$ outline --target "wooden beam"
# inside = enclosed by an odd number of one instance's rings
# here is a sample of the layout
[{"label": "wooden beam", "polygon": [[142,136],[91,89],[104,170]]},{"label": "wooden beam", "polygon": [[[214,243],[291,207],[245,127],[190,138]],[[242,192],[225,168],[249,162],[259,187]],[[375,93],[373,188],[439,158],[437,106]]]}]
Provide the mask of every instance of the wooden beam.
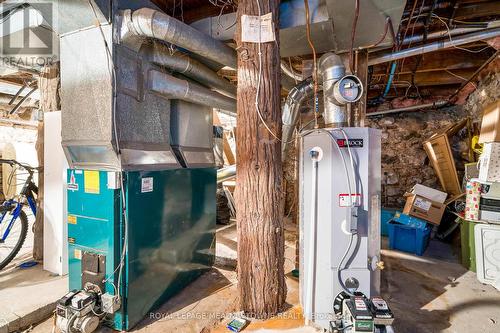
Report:
[{"label": "wooden beam", "polygon": [[[226,132],[224,130],[223,137],[223,149],[224,155],[226,160],[229,165],[233,165],[236,164],[236,158],[230,145],[228,140],[228,136]],[[217,112],[213,110],[213,119],[214,125],[221,126],[222,124],[219,117]]]},{"label": "wooden beam", "polygon": [[[470,69],[450,70],[446,71],[440,70],[441,71],[423,72],[417,72],[415,76],[414,82],[418,87],[425,86],[433,86],[455,84],[459,84],[465,81],[475,72],[476,68],[472,68]],[[394,83],[403,83],[412,82],[412,75],[407,73],[405,74],[396,74],[394,78]],[[385,82],[384,79],[380,81]]]},{"label": "wooden beam", "polygon": [[500,2],[495,0],[495,1],[486,2],[480,3],[474,3],[459,7],[456,11],[455,15],[453,19],[455,20],[472,21],[477,18],[486,17],[491,17],[500,15]]},{"label": "wooden beam", "polygon": [[[238,265],[237,269],[240,306],[244,313],[249,314],[254,318],[269,318],[282,309],[286,298],[286,286],[284,270],[284,232],[283,217],[284,213],[282,183],[281,143],[279,138],[281,133],[280,72],[279,36],[279,0],[261,0],[260,4],[253,0],[238,0],[238,25],[236,35],[238,55],[238,77],[237,106],[238,138],[237,142],[238,164],[236,180],[238,185],[235,196],[237,217],[238,243]],[[263,15],[271,12],[274,30],[275,41],[264,43],[243,42],[241,36],[242,32],[241,19],[243,15]]]}]

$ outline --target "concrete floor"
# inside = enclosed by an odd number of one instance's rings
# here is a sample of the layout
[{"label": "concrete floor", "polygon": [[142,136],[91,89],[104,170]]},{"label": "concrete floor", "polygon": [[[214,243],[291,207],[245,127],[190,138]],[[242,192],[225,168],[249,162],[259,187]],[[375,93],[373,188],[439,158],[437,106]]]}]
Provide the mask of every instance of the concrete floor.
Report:
[{"label": "concrete floor", "polygon": [[33,240],[32,226],[34,219],[33,215],[29,215],[29,225],[28,234],[23,247],[13,261],[6,267],[0,271],[0,333],[12,332],[30,325],[46,318],[53,312],[55,301],[67,291],[67,278],[53,275],[46,271],[43,271],[41,264],[26,269],[18,268],[19,264],[32,260]]},{"label": "concrete floor", "polygon": [[[396,251],[382,250],[382,256],[386,267],[382,275],[382,296],[386,298],[397,318],[394,325],[395,331],[401,333],[435,333],[439,332],[454,333],[500,333],[500,292],[490,286],[484,285],[478,282],[474,273],[466,270],[460,265],[450,246],[441,242],[433,241],[423,257],[419,257]],[[216,333],[229,332],[225,327],[228,316],[233,315],[238,303],[237,296],[236,275],[234,271],[227,269],[214,269],[194,282],[178,295],[150,314],[132,331],[148,333],[170,332],[195,333]],[[264,321],[253,320],[244,332],[270,333],[275,332],[298,333],[310,333],[318,331],[310,327],[304,327],[301,309],[298,303],[298,281],[288,273],[287,278],[288,293],[286,311],[276,318]],[[230,255],[224,266],[229,266],[236,261],[235,247],[236,247],[234,226],[230,226],[218,235],[217,250],[219,255],[225,252]],[[285,263],[287,273],[292,269],[295,256],[293,227],[289,227],[286,237]],[[50,333],[52,329],[52,319],[48,319],[29,331],[36,333]],[[100,332],[110,333],[111,329],[101,328]]]}]

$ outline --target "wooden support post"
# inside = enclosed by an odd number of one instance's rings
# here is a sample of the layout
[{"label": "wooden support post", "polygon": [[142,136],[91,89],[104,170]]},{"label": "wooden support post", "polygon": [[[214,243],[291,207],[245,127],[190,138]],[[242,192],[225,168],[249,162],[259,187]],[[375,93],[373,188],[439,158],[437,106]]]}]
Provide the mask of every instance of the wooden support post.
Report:
[{"label": "wooden support post", "polygon": [[367,106],[368,76],[368,50],[360,50],[356,52],[356,74],[359,78],[363,86],[364,90],[363,94],[361,98],[356,104],[354,108],[354,127],[365,127],[366,111]]},{"label": "wooden support post", "polygon": [[276,41],[261,43],[242,42],[242,15],[259,16],[259,3],[253,0],[238,0],[238,29],[236,35],[238,55],[238,86],[237,97],[238,129],[237,150],[238,158],[236,198],[236,204],[238,235],[238,284],[241,308],[246,314],[259,318],[267,318],[282,310],[286,297],[286,288],[284,272],[284,243],[282,175],[281,152],[281,143],[279,138],[281,134],[280,83],[279,28],[279,0],[260,0],[260,15],[271,13]]}]

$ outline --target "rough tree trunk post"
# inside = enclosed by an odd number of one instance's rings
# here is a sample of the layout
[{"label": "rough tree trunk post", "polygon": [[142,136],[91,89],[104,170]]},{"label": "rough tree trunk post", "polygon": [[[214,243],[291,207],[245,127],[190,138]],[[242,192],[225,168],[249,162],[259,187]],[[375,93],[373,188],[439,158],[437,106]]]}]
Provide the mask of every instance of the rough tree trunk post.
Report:
[{"label": "rough tree trunk post", "polygon": [[281,152],[281,142],[273,136],[281,137],[280,82],[280,68],[278,20],[279,16],[278,10],[279,0],[260,0],[261,15],[272,12],[276,42],[261,43],[262,61],[262,72],[258,106],[262,116],[270,131],[268,131],[259,117],[255,103],[259,74],[259,64],[258,43],[241,42],[241,21],[242,15],[259,15],[258,5],[255,0],[238,0],[238,29],[237,33],[238,71],[237,112],[238,131],[237,150],[238,158],[236,203],[238,234],[238,281],[241,309],[248,315],[260,318],[268,318],[281,310],[286,298],[286,287],[284,273],[284,245],[282,175]]}]

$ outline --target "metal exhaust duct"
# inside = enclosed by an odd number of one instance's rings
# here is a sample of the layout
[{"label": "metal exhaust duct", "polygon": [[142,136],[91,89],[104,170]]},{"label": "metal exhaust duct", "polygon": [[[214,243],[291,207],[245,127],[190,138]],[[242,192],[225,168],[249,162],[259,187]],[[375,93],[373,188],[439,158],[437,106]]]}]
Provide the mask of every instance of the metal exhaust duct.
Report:
[{"label": "metal exhaust duct", "polygon": [[230,165],[230,166],[217,170],[217,184],[223,183],[225,181],[234,178],[236,175],[236,165]]},{"label": "metal exhaust duct", "polygon": [[300,114],[300,109],[303,103],[313,95],[314,91],[314,84],[311,76],[301,82],[290,91],[287,97],[282,114],[282,161],[285,160],[287,150]]},{"label": "metal exhaust duct", "polygon": [[199,31],[184,23],[159,11],[148,8],[142,8],[132,12],[126,11],[123,15],[128,28],[129,32],[135,35],[140,36],[153,38],[171,43],[208,59],[235,69],[237,68],[237,60],[236,51],[222,42],[215,39],[204,33]]},{"label": "metal exhaust duct", "polygon": [[347,109],[344,105],[340,105],[335,98],[335,93],[334,89],[335,83],[341,79],[345,74],[345,67],[340,57],[333,53],[326,53],[319,59],[319,70],[322,77],[322,81],[324,96],[324,108],[323,117],[325,122],[325,126],[340,127],[347,126],[349,117]]},{"label": "metal exhaust duct", "polygon": [[156,70],[151,70],[149,73],[149,84],[151,91],[171,99],[177,99],[196,104],[204,105],[209,107],[218,108],[236,113],[236,100],[223,95],[187,81]]},{"label": "metal exhaust duct", "polygon": [[203,64],[193,59],[186,54],[179,52],[172,54],[167,47],[159,43],[153,43],[148,45],[144,45],[141,51],[147,53],[151,61],[152,62],[158,65],[164,66],[175,72],[185,75],[208,87],[213,87],[213,89],[231,97],[235,98],[236,94],[236,86],[231,83],[227,80],[219,76],[212,70]]},{"label": "metal exhaust duct", "polygon": [[388,53],[373,57],[368,60],[368,65],[374,65],[397,60],[413,56],[427,53],[443,49],[449,48],[483,40],[491,39],[500,36],[500,28],[496,28],[483,31],[467,34],[454,38],[452,41],[448,39],[444,41],[440,40],[424,45],[415,47],[392,53]]},{"label": "metal exhaust duct", "polygon": [[437,101],[432,103],[422,104],[405,107],[394,109],[379,111],[367,113],[366,116],[369,117],[377,116],[396,113],[404,112],[419,111],[424,109],[433,108],[438,108],[443,107],[449,104],[449,100],[439,100]]}]

